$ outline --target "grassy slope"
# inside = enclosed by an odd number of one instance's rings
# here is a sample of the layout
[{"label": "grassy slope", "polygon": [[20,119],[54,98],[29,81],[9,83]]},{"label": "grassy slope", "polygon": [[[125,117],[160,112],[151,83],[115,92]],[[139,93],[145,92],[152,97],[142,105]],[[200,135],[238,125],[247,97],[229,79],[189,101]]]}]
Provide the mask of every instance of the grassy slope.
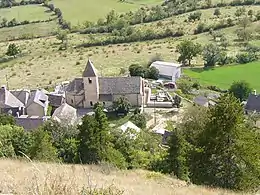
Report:
[{"label": "grassy slope", "polygon": [[127,12],[131,10],[134,10],[140,7],[140,4],[151,4],[160,3],[163,1],[159,0],[131,0],[131,3],[123,2],[118,1],[120,0],[87,0],[89,1],[81,0],[72,0],[74,1],[66,0],[53,0],[54,5],[62,10],[64,18],[69,21],[74,25],[80,24],[87,20],[90,21],[94,21],[94,22],[101,18],[105,17],[107,13],[114,9],[117,13]]},{"label": "grassy slope", "polygon": [[45,7],[38,5],[28,5],[24,6],[18,6],[10,8],[1,8],[0,11],[0,15],[3,19],[5,17],[8,21],[12,20],[14,18],[18,21],[22,21],[26,20],[31,21],[42,20],[46,20],[50,18],[53,18],[52,13],[45,12],[47,9]]},{"label": "grassy slope", "polygon": [[260,91],[260,84],[259,80],[260,70],[260,62],[254,62],[248,64],[232,66],[229,66],[217,68],[210,70],[203,71],[202,69],[184,70],[184,73],[194,78],[198,78],[200,82],[210,85],[215,85],[227,90],[234,81],[244,80],[250,83],[252,87],[258,91]]},{"label": "grassy slope", "polygon": [[0,180],[0,189],[2,193],[7,194],[11,193],[24,195],[33,194],[59,194],[68,195],[75,194],[73,195],[83,194],[79,192],[84,188],[90,187],[95,188],[103,188],[112,185],[119,189],[124,191],[123,195],[156,195],[160,194],[167,195],[187,195],[185,194],[194,195],[200,194],[207,195],[215,195],[220,194],[224,195],[229,194],[236,194],[218,189],[213,189],[191,185],[186,185],[185,182],[170,178],[160,174],[141,170],[127,171],[118,171],[112,170],[107,166],[90,166],[70,165],[35,163],[28,163],[14,160],[2,159],[0,162],[0,171],[1,175]]}]

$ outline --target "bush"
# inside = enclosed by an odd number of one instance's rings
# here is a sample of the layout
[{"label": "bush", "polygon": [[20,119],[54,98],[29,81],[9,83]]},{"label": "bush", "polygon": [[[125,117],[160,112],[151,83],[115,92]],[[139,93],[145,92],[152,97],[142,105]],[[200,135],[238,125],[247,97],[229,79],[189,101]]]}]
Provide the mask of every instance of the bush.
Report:
[{"label": "bush", "polygon": [[190,21],[200,20],[202,13],[200,11],[196,11],[196,12],[190,14],[188,18],[189,22]]},{"label": "bush", "polygon": [[245,52],[247,53],[242,53],[237,55],[236,57],[237,61],[237,63],[243,64],[248,63],[254,61],[255,61],[259,58],[252,52]]},{"label": "bush", "polygon": [[135,114],[130,120],[138,127],[142,129],[145,129],[146,127],[146,122],[147,124],[146,118],[144,114]]}]

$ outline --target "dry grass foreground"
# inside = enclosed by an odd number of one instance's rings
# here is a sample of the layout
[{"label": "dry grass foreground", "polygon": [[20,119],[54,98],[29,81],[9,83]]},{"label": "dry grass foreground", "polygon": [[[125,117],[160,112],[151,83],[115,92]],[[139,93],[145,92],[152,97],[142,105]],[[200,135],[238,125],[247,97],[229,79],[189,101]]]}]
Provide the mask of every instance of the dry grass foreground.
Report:
[{"label": "dry grass foreground", "polygon": [[[224,190],[214,189],[192,185],[187,185],[185,182],[178,180],[156,173],[142,170],[126,171],[118,171],[112,169],[105,165],[101,166],[65,165],[61,164],[35,163],[16,160],[4,159],[0,159],[0,194],[24,194],[28,195],[32,194],[53,195],[70,195],[83,194],[81,189],[94,188],[108,188],[112,186],[118,190],[122,190],[124,195],[175,195],[213,195],[236,194]],[[83,193],[86,194],[93,194],[91,193]]]}]

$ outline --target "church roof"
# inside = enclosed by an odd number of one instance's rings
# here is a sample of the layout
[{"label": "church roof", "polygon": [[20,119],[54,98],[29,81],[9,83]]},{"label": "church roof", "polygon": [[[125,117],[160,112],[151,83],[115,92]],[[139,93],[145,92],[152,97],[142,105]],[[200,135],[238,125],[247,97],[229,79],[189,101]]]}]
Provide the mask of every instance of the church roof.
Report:
[{"label": "church roof", "polygon": [[[100,77],[98,78],[99,88],[99,93],[100,95],[109,94],[116,94],[120,95],[129,94],[139,94],[142,86],[141,77]],[[81,78],[77,78],[70,82],[70,83],[65,91],[79,95],[80,94],[84,91],[83,79]]]},{"label": "church roof", "polygon": [[86,66],[82,76],[85,77],[95,77],[99,76],[97,74],[97,72],[93,64],[90,60],[91,59],[89,59]]}]

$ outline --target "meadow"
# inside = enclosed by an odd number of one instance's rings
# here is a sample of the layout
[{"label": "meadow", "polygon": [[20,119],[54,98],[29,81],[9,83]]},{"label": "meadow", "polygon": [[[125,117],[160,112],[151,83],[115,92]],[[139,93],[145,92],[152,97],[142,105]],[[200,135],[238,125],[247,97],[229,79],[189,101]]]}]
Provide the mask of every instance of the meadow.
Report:
[{"label": "meadow", "polygon": [[18,6],[10,8],[1,8],[0,11],[0,18],[5,18],[9,21],[13,19],[14,18],[17,20],[15,21],[21,22],[26,20],[28,21],[47,20],[54,17],[53,14],[54,13],[48,12],[48,9],[40,5],[25,5],[23,6]]},{"label": "meadow", "polygon": [[[94,190],[103,190],[103,194],[132,195],[144,195],[142,194],[156,195],[160,194],[167,195],[195,195],[199,194],[208,195],[228,195],[234,195],[239,193],[206,187],[187,184],[183,181],[178,180],[158,173],[140,170],[124,171],[117,170],[114,168],[106,164],[100,166],[88,165],[66,165],[60,164],[42,163],[5,159],[0,159],[0,170],[1,174],[0,181],[0,185],[1,193],[8,194],[18,194],[22,195],[39,194],[61,194],[65,195],[90,194],[100,194],[102,193],[95,193]],[[84,190],[91,190],[90,192],[83,193]]]},{"label": "meadow", "polygon": [[71,22],[72,25],[76,25],[84,23],[85,21],[89,21],[96,22],[99,18],[105,19],[105,17],[110,11],[114,10],[118,13],[122,13],[135,10],[142,6],[147,5],[153,5],[162,3],[164,1],[158,0],[135,0],[127,1],[123,2],[118,0],[88,0],[87,2],[84,0],[76,0],[72,1],[66,0],[52,0],[51,2],[57,7],[61,9],[62,10],[64,19],[70,22]]},{"label": "meadow", "polygon": [[228,89],[233,82],[236,81],[244,80],[248,82],[255,90],[260,91],[260,84],[259,80],[260,70],[260,62],[258,61],[259,62],[254,62],[246,64],[240,65],[233,65],[215,68],[207,70],[204,70],[201,68],[185,69],[184,72],[187,75],[193,78],[197,79],[203,84],[210,85],[214,85],[219,87],[223,89]]}]

